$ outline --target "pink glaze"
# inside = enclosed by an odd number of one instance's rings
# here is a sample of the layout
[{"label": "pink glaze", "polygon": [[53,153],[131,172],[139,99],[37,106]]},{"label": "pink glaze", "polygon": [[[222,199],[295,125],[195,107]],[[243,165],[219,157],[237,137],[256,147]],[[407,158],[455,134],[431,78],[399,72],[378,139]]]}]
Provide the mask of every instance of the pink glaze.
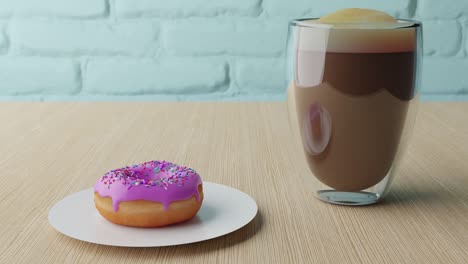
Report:
[{"label": "pink glaze", "polygon": [[198,202],[200,199],[198,189],[198,185],[202,184],[199,174],[192,169],[164,161],[150,161],[144,163],[118,169],[108,172],[99,180],[95,183],[94,190],[102,197],[109,197],[112,199],[114,211],[118,211],[119,202],[125,201],[144,200],[162,203],[167,211],[170,203],[174,201],[185,200],[195,196]]}]

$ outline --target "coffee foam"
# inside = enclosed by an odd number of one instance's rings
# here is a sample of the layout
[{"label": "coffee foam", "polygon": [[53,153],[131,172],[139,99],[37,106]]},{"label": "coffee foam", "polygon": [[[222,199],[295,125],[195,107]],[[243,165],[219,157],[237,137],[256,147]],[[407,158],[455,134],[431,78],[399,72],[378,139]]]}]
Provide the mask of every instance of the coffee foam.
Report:
[{"label": "coffee foam", "polygon": [[317,20],[319,23],[330,24],[343,24],[356,23],[365,24],[372,23],[376,24],[379,23],[393,23],[398,21],[395,18],[384,12],[376,10],[371,9],[351,8],[346,9],[342,9],[330,14],[324,16]]},{"label": "coffee foam", "polygon": [[303,51],[353,53],[379,53],[408,52],[415,51],[416,47],[416,29],[413,27],[415,23],[399,20],[393,22],[333,23],[323,23],[323,21],[331,21],[328,19],[321,21],[321,19],[296,21],[296,26],[298,26],[298,50]]}]

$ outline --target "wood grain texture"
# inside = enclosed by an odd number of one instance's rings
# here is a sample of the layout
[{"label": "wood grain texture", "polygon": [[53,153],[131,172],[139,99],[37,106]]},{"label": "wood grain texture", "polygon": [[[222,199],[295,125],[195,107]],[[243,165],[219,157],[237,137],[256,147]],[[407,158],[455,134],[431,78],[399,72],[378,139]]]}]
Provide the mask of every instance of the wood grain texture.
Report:
[{"label": "wood grain texture", "polygon": [[[318,201],[307,187],[304,178],[310,174],[300,151],[289,138],[291,133],[287,119],[286,105],[281,103],[30,103],[1,103],[0,114],[1,125],[0,136],[0,263],[284,263],[467,263],[468,257],[468,126],[467,118],[468,103],[425,103],[421,105],[412,140],[390,194],[383,202],[377,205],[357,208],[331,205]],[[205,180],[229,185],[244,191],[256,199],[260,211],[254,221],[238,231],[216,239],[194,244],[161,248],[122,248],[96,245],[74,240],[56,232],[47,222],[48,210],[57,202],[69,194],[90,187],[107,170],[125,165],[153,159],[166,159],[195,168]]]}]

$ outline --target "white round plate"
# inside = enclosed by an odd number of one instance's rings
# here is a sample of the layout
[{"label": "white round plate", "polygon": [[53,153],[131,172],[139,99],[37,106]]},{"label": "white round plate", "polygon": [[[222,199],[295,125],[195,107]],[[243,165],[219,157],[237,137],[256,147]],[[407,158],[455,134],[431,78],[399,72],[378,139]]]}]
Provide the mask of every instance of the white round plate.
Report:
[{"label": "white round plate", "polygon": [[59,202],[50,210],[48,218],[51,225],[58,231],[70,237],[87,242],[106,245],[132,247],[153,247],[177,245],[197,242],[214,238],[230,233],[249,223],[257,213],[257,204],[250,196],[236,189],[223,185],[204,181],[203,189],[204,193],[204,199],[201,209],[194,218],[187,222],[170,226],[157,228],[139,228],[127,227],[114,224],[103,218],[95,208],[93,198],[93,187],[67,196]]}]

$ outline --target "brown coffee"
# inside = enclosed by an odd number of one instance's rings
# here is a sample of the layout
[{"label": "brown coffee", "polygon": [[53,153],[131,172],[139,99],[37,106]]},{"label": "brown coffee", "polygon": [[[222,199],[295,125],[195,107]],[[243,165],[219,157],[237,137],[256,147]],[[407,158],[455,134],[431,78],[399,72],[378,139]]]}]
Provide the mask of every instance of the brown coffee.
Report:
[{"label": "brown coffee", "polygon": [[400,51],[386,46],[387,52],[346,52],[346,50],[327,52],[304,50],[296,50],[295,80],[291,84],[290,91],[295,98],[296,110],[303,144],[309,166],[316,177],[326,185],[339,191],[359,191],[373,186],[380,182],[391,170],[399,144],[409,105],[415,93],[415,51]]}]

